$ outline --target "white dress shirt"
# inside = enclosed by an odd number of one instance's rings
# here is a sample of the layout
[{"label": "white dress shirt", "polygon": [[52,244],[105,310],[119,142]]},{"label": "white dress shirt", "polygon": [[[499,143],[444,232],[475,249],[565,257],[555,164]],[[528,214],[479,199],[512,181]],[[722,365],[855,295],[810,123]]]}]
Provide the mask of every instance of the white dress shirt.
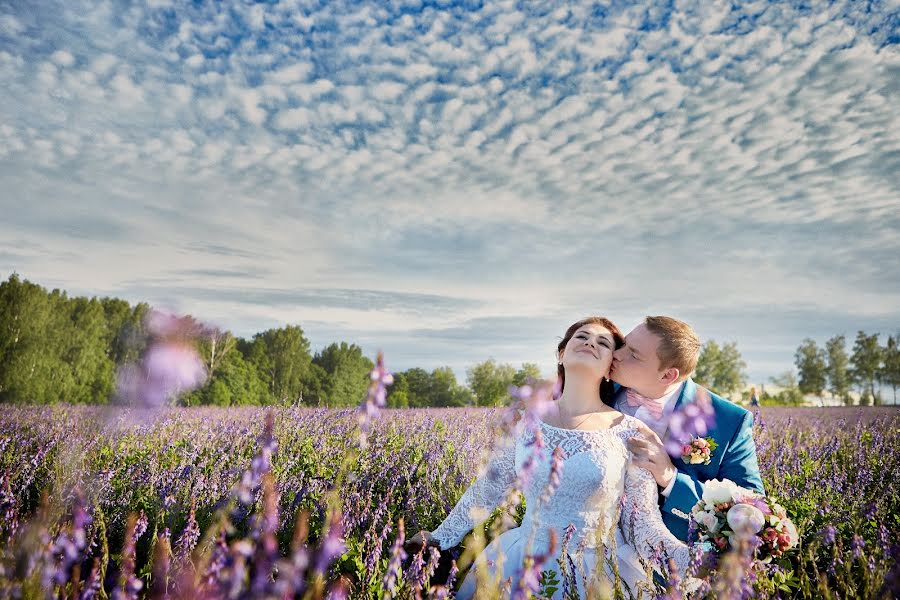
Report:
[{"label": "white dress shirt", "polygon": [[[661,419],[656,419],[646,407],[642,406],[635,408],[628,405],[625,388],[623,386],[617,395],[615,405],[616,410],[635,417],[639,419],[658,435],[661,440],[665,440],[665,435],[668,429],[669,420],[684,384],[683,383],[671,392],[661,397],[665,399]],[[664,497],[668,497],[676,481],[674,476],[665,489],[660,492]]]}]

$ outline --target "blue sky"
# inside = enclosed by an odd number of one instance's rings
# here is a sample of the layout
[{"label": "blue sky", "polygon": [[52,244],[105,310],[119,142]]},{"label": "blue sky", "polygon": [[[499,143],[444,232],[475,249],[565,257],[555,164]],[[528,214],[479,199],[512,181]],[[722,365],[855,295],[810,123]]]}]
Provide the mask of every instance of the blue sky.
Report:
[{"label": "blue sky", "polygon": [[370,354],[383,347],[390,368],[452,366],[462,378],[467,366],[491,357],[505,363],[536,362],[550,374],[556,341],[569,323],[587,314],[605,314],[629,331],[645,314],[671,314],[694,324],[702,338],[737,342],[755,382],[787,370],[802,339],[900,328],[900,2],[719,2],[708,0],[642,3],[468,2],[175,2],[0,1],[0,277],[12,273],[77,294],[118,296],[196,315],[245,336],[285,323],[300,323],[317,349],[336,339],[359,343]]}]

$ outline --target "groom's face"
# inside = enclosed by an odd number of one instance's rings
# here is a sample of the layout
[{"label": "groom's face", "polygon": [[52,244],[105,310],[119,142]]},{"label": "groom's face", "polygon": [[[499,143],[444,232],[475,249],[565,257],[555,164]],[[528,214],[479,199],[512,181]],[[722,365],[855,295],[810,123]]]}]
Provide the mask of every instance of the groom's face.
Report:
[{"label": "groom's face", "polygon": [[660,341],[659,337],[648,330],[642,323],[629,333],[625,338],[625,344],[613,353],[613,364],[610,371],[610,378],[620,385],[640,391],[659,385],[662,375],[657,351]]}]

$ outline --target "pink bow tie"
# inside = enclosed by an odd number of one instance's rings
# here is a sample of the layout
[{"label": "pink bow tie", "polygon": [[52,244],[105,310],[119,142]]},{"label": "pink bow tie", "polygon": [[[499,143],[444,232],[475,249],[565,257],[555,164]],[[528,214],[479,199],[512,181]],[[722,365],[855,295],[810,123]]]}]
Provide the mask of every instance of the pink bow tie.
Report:
[{"label": "pink bow tie", "polygon": [[644,406],[653,416],[658,421],[662,416],[665,403],[664,398],[652,399],[641,395],[630,388],[626,390],[627,405],[633,408]]}]

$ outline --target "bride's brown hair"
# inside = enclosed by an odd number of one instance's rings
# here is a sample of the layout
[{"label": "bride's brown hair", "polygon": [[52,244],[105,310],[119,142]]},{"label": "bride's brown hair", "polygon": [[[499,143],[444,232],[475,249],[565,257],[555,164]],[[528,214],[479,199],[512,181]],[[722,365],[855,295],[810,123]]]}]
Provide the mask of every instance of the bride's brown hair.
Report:
[{"label": "bride's brown hair", "polygon": [[[571,325],[558,345],[557,358],[578,329],[586,325],[596,324],[604,327],[609,330],[613,337],[615,346],[614,350],[622,347],[625,341],[623,335],[617,326],[607,318],[598,316],[592,316],[581,320]],[[599,396],[604,403],[612,407],[614,403],[615,388],[613,383],[609,378],[604,378],[599,387]],[[561,362],[558,366],[559,389],[561,393],[564,388],[565,382],[565,370]]]}]

